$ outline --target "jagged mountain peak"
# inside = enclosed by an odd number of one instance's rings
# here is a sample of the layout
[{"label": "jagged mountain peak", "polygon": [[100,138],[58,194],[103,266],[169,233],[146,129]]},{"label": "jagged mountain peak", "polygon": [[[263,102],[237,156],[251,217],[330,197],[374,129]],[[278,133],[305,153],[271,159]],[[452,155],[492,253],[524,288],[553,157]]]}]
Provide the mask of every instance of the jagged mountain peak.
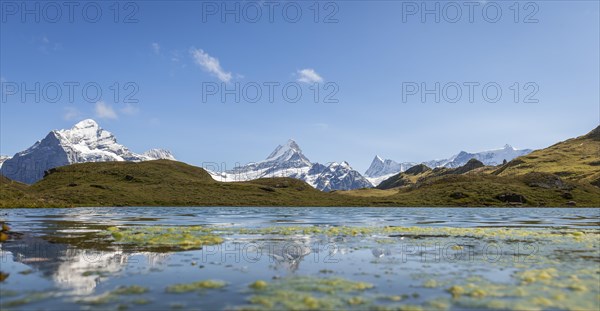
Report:
[{"label": "jagged mountain peak", "polygon": [[505,150],[517,150],[509,144],[505,144],[503,148]]},{"label": "jagged mountain peak", "polygon": [[299,150],[297,151],[301,152],[301,150],[299,146],[294,139],[290,139],[286,142],[285,146],[291,148],[289,149]]},{"label": "jagged mountain peak", "polygon": [[267,158],[264,162],[269,162],[274,161],[278,162],[295,161],[306,162],[307,165],[310,165],[310,161],[303,155],[302,150],[299,146],[293,139],[289,139],[284,145],[278,145],[275,149]]},{"label": "jagged mountain peak", "polygon": [[348,162],[347,161],[343,161],[341,162],[333,162],[329,163],[328,167],[332,170],[341,169],[339,168],[352,170],[352,168]]},{"label": "jagged mountain peak", "polygon": [[91,119],[86,119],[79,122],[73,126],[73,129],[96,128],[99,128],[99,125],[95,120]]},{"label": "jagged mountain peak", "polygon": [[86,119],[75,124],[71,129],[55,130],[52,131],[63,144],[75,144],[86,145],[92,149],[96,148],[100,145],[116,145],[117,141],[114,135],[110,132],[101,128],[97,122],[91,119]]}]

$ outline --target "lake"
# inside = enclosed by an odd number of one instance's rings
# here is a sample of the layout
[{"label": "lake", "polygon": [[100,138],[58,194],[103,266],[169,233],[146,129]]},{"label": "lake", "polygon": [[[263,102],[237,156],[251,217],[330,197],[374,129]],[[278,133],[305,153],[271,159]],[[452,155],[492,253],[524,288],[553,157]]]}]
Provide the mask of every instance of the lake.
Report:
[{"label": "lake", "polygon": [[1,271],[5,280],[0,283],[0,310],[178,310],[262,310],[266,309],[421,310],[509,309],[598,310],[600,306],[600,209],[556,208],[245,208],[220,207],[25,209],[0,210],[0,219],[10,226],[10,239],[1,245]]}]

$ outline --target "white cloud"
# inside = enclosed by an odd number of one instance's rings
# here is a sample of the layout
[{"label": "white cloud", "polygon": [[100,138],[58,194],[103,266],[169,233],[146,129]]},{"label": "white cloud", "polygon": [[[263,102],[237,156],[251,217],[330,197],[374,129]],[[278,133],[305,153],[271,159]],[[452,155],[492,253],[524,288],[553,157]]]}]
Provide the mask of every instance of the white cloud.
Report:
[{"label": "white cloud", "polygon": [[74,107],[65,107],[64,110],[65,110],[65,114],[63,115],[63,119],[67,121],[73,120],[75,119],[79,119],[81,115],[81,112],[77,109]]},{"label": "white cloud", "polygon": [[117,114],[112,107],[104,103],[103,101],[100,101],[96,103],[95,110],[96,115],[98,118],[113,119],[117,119]]},{"label": "white cloud", "polygon": [[197,49],[191,48],[190,52],[196,64],[215,76],[220,80],[227,83],[232,79],[232,72],[227,72],[222,68],[218,59],[211,56],[207,53],[201,49]]},{"label": "white cloud", "polygon": [[151,44],[153,50],[156,55],[160,54],[160,48],[161,48],[159,44],[155,42],[153,44],[152,42],[152,46]]},{"label": "white cloud", "polygon": [[297,72],[299,76],[298,81],[297,79],[298,82],[309,83],[319,83],[323,81],[323,78],[313,69],[308,68],[306,69],[298,70]]},{"label": "white cloud", "polygon": [[127,115],[134,115],[138,113],[139,112],[139,108],[134,105],[127,103],[124,107],[120,109],[120,112]]}]

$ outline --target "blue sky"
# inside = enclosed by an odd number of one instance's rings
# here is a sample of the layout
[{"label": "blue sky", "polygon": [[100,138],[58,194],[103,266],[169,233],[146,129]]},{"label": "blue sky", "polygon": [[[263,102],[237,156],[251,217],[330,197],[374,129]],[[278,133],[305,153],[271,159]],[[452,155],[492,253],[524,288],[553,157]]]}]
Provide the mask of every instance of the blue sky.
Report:
[{"label": "blue sky", "polygon": [[[2,7],[0,70],[3,85],[0,122],[1,154],[11,155],[32,145],[51,129],[68,128],[81,119],[93,118],[117,136],[119,142],[138,152],[157,146],[172,150],[178,159],[198,166],[205,162],[227,163],[227,167],[263,159],[278,145],[293,137],[313,162],[347,161],[362,173],[376,154],[399,161],[422,161],[450,156],[461,150],[476,151],[499,148],[508,143],[518,148],[542,148],[564,139],[587,133],[600,123],[599,5],[597,1],[542,1],[529,8],[521,1],[516,23],[513,2],[479,2],[470,23],[466,6],[461,1],[462,15],[455,24],[444,20],[455,18],[453,8],[440,3],[440,23],[436,23],[433,15],[408,14],[413,2],[369,1],[319,2],[318,24],[314,22],[315,8],[313,2],[292,2],[285,17],[281,1],[270,22],[265,2],[240,3],[239,24],[231,14],[222,22],[220,2],[182,1],[140,1],[129,7],[122,1],[117,10],[113,2],[101,3],[102,14],[97,23],[89,22],[95,16],[76,7],[70,23],[67,9],[62,7],[62,16],[53,24],[54,8],[41,9],[39,24],[33,15],[22,16],[11,7]],[[258,84],[263,94],[256,103],[232,96],[207,95],[203,87],[248,88],[250,96]],[[422,100],[419,94],[402,96],[408,84],[433,88],[439,83],[440,102],[430,94]],[[282,97],[281,88],[286,84],[302,87],[302,96],[295,104]],[[497,3],[503,12],[495,24],[483,18],[482,6]],[[482,87],[490,82],[503,93],[496,103],[481,96]],[[22,99],[22,86],[33,89],[36,83],[50,91],[37,102],[31,94]],[[94,92],[85,99],[80,92],[87,82],[101,87],[102,97],[95,101]],[[268,101],[266,82],[279,83],[272,103]],[[79,83],[71,102],[65,83]],[[472,103],[467,99],[469,82],[477,83]],[[303,14],[295,24],[285,18],[294,19],[293,9],[299,6]],[[253,18],[256,6],[263,14],[256,24],[243,19]],[[324,97],[337,87],[336,102],[325,102]],[[54,102],[53,85],[59,84],[63,95]],[[445,100],[453,98],[458,84],[463,94],[456,103]],[[316,82],[320,97],[315,101],[311,85]],[[207,15],[212,5],[217,3],[217,15]],[[134,90],[136,103],[125,101]],[[7,86],[19,85],[19,92],[8,91]],[[493,6],[485,17],[493,20]],[[427,2],[425,8],[434,8],[436,2]],[[515,103],[515,82],[520,92]],[[121,90],[115,101],[114,86]],[[131,13],[131,23],[122,22]],[[236,2],[228,2],[229,8],[234,8]],[[26,2],[33,9],[36,2]],[[120,13],[115,24],[115,11]]]}]

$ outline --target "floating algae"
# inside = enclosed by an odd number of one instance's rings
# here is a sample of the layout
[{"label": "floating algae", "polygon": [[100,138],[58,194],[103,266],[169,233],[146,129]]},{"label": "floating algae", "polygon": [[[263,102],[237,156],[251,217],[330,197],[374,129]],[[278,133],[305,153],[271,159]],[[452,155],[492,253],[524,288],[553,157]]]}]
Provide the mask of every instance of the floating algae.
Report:
[{"label": "floating algae", "polygon": [[254,282],[250,287],[256,290],[255,295],[251,296],[248,300],[251,305],[262,309],[285,310],[307,310],[330,309],[344,309],[345,307],[362,305],[367,303],[367,299],[357,295],[374,287],[374,285],[366,282],[357,282],[339,278],[297,277],[290,277],[276,281],[270,286],[256,288],[252,286],[261,281]]},{"label": "floating algae", "polygon": [[140,227],[128,227],[124,228],[110,227],[106,229],[112,236],[116,242],[123,244],[132,244],[137,246],[160,247],[171,247],[185,249],[191,249],[200,248],[206,245],[215,245],[223,243],[223,238],[212,233],[214,229],[200,226],[177,227],[155,226],[142,226]]},{"label": "floating algae", "polygon": [[268,283],[262,280],[258,280],[248,286],[253,289],[260,290],[265,289],[268,285]]},{"label": "floating algae", "polygon": [[8,301],[2,301],[1,306],[10,308],[11,307],[15,307],[22,306],[38,302],[47,299],[51,297],[51,294],[44,292],[32,292],[28,293],[23,297],[16,299]]},{"label": "floating algae", "polygon": [[116,295],[138,295],[143,294],[149,291],[147,288],[141,286],[135,285],[131,285],[133,286],[122,286],[113,291],[112,293]]},{"label": "floating algae", "polygon": [[219,289],[224,287],[228,284],[224,282],[216,280],[204,280],[197,282],[171,285],[166,288],[166,293],[186,293],[196,291],[201,291],[209,289]]},{"label": "floating algae", "polygon": [[[113,290],[100,295],[87,298],[77,301],[82,304],[93,305],[104,305],[114,303],[118,303],[123,302],[122,299],[123,296],[135,296],[144,294],[150,291],[149,289],[138,285],[133,285],[129,286],[120,286]],[[137,298],[132,300],[132,304],[133,303],[145,300],[142,298]],[[122,304],[120,305],[127,306]]]}]

